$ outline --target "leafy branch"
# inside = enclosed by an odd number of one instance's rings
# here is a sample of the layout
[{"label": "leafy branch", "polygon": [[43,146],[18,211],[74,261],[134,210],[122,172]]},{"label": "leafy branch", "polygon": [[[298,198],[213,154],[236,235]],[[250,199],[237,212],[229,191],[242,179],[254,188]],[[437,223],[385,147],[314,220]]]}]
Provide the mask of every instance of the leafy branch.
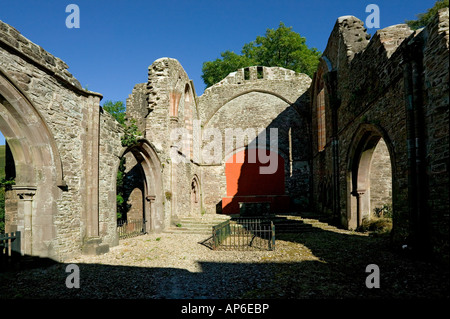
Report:
[{"label": "leafy branch", "polygon": [[5,179],[7,178],[3,178],[1,179],[0,180],[0,187],[6,187],[6,188],[10,186],[15,185],[15,180],[13,178]]},{"label": "leafy branch", "polygon": [[143,135],[142,132],[140,132],[135,120],[131,119],[130,121],[129,119],[129,124],[121,124],[124,128],[124,134],[121,139],[121,143],[123,147],[130,147],[135,145],[138,143],[138,139]]},{"label": "leafy branch", "polygon": [[114,102],[109,100],[103,104],[103,109],[113,116],[117,122],[121,124],[124,129],[124,135],[121,139],[121,143],[123,147],[130,147],[137,144],[139,137],[143,135],[143,133],[139,131],[138,127],[135,119],[126,119],[126,107],[122,101],[118,101]]}]

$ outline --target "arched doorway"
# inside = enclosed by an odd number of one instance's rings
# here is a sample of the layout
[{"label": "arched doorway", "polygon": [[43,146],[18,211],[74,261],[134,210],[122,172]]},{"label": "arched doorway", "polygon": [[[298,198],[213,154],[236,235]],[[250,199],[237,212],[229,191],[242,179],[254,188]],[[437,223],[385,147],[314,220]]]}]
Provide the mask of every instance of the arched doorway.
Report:
[{"label": "arched doorway", "polygon": [[393,158],[389,140],[387,136],[383,131],[372,125],[362,125],[354,137],[353,142],[349,152],[348,181],[347,227],[351,229],[356,229],[366,223],[381,218],[392,219],[392,194]]},{"label": "arched doorway", "polygon": [[[149,142],[144,140],[139,140],[137,144],[124,150],[122,157],[121,164],[125,165],[123,182],[125,187],[122,197],[123,197],[125,210],[121,212],[122,214],[118,220],[131,220],[142,219],[144,222],[143,231],[147,233],[152,232],[160,232],[164,227],[164,219],[163,190],[161,172],[161,165],[158,157],[155,151]],[[116,191],[119,195],[122,185],[117,185]]]},{"label": "arched doorway", "polygon": [[193,179],[192,179],[190,187],[191,193],[190,199],[191,201],[191,215],[196,216],[198,216],[201,212],[201,207],[202,209],[201,202],[201,192],[199,179],[197,175],[194,175]]},{"label": "arched doorway", "polygon": [[138,162],[132,152],[127,152],[120,160],[119,170],[117,174],[117,224],[120,228],[119,237],[122,235],[130,235],[130,233],[137,234],[146,231],[145,227],[146,215],[145,217],[146,205],[147,205],[145,200],[146,194],[146,186],[145,175],[143,171],[142,164]]},{"label": "arched doorway", "polygon": [[14,184],[7,192],[5,206],[6,213],[5,232],[21,231],[21,250],[24,254],[43,257],[57,257],[54,250],[56,233],[53,218],[56,211],[56,199],[59,194],[58,187],[65,188],[62,165],[56,143],[43,117],[34,105],[7,74],[0,69],[0,129],[5,138],[10,153],[11,165],[15,172],[11,175],[14,179]]}]

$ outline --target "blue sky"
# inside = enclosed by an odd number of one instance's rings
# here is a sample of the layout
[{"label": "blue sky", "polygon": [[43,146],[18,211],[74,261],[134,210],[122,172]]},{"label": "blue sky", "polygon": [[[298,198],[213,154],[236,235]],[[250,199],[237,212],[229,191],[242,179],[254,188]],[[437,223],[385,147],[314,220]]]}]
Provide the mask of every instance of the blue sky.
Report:
[{"label": "blue sky", "polygon": [[[69,71],[80,81],[81,85],[104,96],[101,104],[107,100],[126,100],[135,84],[147,82],[147,71],[152,62],[161,57],[169,57],[178,59],[193,82],[198,95],[202,95],[205,87],[200,75],[203,62],[219,58],[222,51],[229,50],[239,53],[243,45],[264,34],[267,28],[277,28],[281,21],[306,38],[307,45],[323,51],[335,22],[339,16],[353,15],[364,21],[369,14],[365,12],[366,6],[373,3],[380,7],[380,28],[382,28],[416,18],[416,14],[424,12],[434,4],[435,0],[391,1],[359,1],[355,0],[341,1],[260,0],[256,1],[223,0],[128,0],[49,0],[45,1],[31,0],[0,0],[0,20],[14,27],[30,40],[69,64]],[[78,5],[80,10],[80,29],[68,29],[64,23],[68,15],[65,11],[66,6],[72,3]],[[377,29],[368,29],[372,35]]]}]

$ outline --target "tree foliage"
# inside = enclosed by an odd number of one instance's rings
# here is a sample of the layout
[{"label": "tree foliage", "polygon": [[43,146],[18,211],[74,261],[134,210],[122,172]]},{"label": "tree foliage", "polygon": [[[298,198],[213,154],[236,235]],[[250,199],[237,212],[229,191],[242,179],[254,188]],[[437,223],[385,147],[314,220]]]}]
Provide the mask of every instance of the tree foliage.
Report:
[{"label": "tree foliage", "polygon": [[434,17],[438,11],[439,10],[446,7],[449,7],[449,0],[437,0],[433,7],[428,9],[427,12],[418,14],[417,16],[417,20],[406,20],[405,23],[408,24],[411,29],[416,30],[420,28],[424,27],[430,22],[431,22]]},{"label": "tree foliage", "polygon": [[126,113],[125,114],[126,109],[125,104],[121,101],[112,102],[114,101],[109,100],[103,104],[103,109],[112,115],[120,124],[125,125]]},{"label": "tree foliage", "polygon": [[126,169],[125,165],[126,161],[125,157],[122,157],[119,163],[119,167],[116,179],[116,192],[117,214],[117,220],[126,219],[126,214],[129,209],[130,204],[129,206],[127,203],[125,199],[125,193],[126,191],[124,183],[125,173],[125,169]]},{"label": "tree foliage", "polygon": [[264,36],[258,36],[254,41],[244,44],[240,55],[230,51],[221,52],[221,58],[211,61],[204,62],[202,69],[202,79],[208,87],[220,81],[230,73],[236,71],[237,69],[256,65],[261,66],[275,66],[282,67],[312,76],[316,69],[319,61],[320,53],[316,48],[309,49],[306,44],[306,39],[296,32],[292,31],[292,27],[286,27],[282,21],[276,30],[272,29],[267,29]]},{"label": "tree foliage", "polygon": [[122,146],[127,147],[132,146],[137,143],[139,136],[142,136],[142,132],[140,132],[138,128],[134,119],[126,119],[126,107],[122,101],[118,101],[114,102],[109,100],[103,104],[103,109],[109,113],[123,126],[124,130],[124,134],[121,140]]},{"label": "tree foliage", "polygon": [[123,147],[130,147],[137,144],[139,137],[142,136],[142,132],[140,132],[137,125],[136,126],[136,122],[134,119],[130,119],[132,120],[126,121],[129,123],[124,124],[124,135],[122,136],[121,143]]},{"label": "tree foliage", "polygon": [[235,53],[227,50],[227,51],[221,53],[221,59],[217,59],[213,61],[208,61],[203,63],[202,72],[202,78],[207,87],[211,86],[224,78],[230,73],[235,71],[241,68],[247,67],[256,64],[251,58],[241,55]]}]

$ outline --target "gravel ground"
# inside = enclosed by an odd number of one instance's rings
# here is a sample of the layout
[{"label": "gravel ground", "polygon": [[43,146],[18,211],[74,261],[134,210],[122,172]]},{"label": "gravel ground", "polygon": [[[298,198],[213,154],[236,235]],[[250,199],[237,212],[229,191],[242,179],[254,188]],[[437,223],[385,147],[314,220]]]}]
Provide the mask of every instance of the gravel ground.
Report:
[{"label": "gravel ground", "polygon": [[[338,229],[311,219],[303,219],[307,223],[311,223],[317,231],[301,234],[277,236],[276,251],[214,251],[204,244],[205,235],[163,233],[145,235],[120,241],[120,245],[111,248],[109,253],[99,256],[81,256],[67,262],[44,267],[0,274],[1,298],[60,298],[169,299],[278,298],[405,298],[449,298],[448,271],[441,267],[424,262],[419,262],[394,253],[386,248],[385,240],[359,233]],[[381,278],[381,289],[367,289],[365,282],[366,276],[365,267],[372,262],[380,266]],[[80,270],[80,288],[67,289],[65,283],[68,274],[66,268],[68,264],[77,264]]]},{"label": "gravel ground", "polygon": [[[192,234],[164,234],[152,234],[121,240],[119,246],[110,248],[109,253],[98,256],[83,256],[45,268],[33,269],[3,276],[2,287],[8,286],[7,281],[11,283],[5,292],[5,288],[0,296],[41,298],[152,298],[161,299],[206,298],[237,298],[251,285],[257,287],[260,276],[267,276],[267,267],[261,267],[265,258],[276,258],[281,251],[214,251],[203,243],[207,236]],[[68,289],[65,285],[66,277],[70,274],[65,271],[68,264],[77,264],[80,269],[80,289]]]}]

